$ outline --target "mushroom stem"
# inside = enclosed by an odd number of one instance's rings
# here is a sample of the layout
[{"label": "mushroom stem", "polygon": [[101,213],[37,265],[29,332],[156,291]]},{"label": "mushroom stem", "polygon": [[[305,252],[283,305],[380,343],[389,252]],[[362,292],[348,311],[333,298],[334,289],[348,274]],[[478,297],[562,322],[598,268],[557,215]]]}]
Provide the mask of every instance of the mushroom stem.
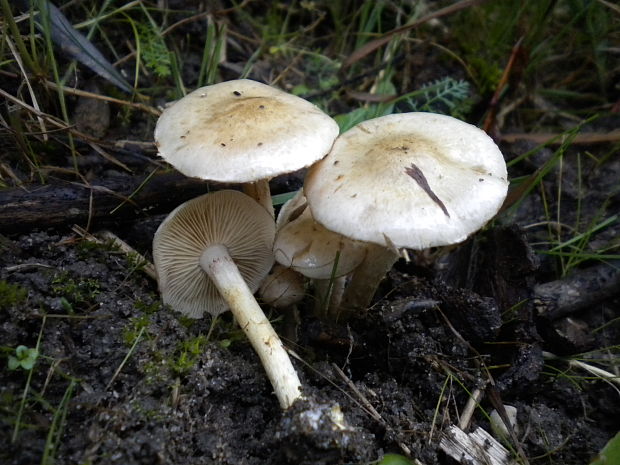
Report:
[{"label": "mushroom stem", "polygon": [[361,264],[353,271],[350,282],[344,292],[341,303],[341,311],[347,313],[363,311],[367,310],[378,287],[381,281],[399,257],[395,252],[379,245],[369,243],[366,256]]},{"label": "mushroom stem", "polygon": [[200,264],[202,268],[209,276],[229,306],[237,322],[245,333],[254,349],[260,358],[282,408],[286,409],[292,405],[294,401],[302,397],[301,392],[301,383],[279,337],[268,320],[239,272],[226,247],[219,244],[214,244],[205,249],[200,258]]},{"label": "mushroom stem", "polygon": [[243,192],[255,200],[269,212],[273,219],[275,216],[268,179],[262,179],[255,182],[243,184]]}]

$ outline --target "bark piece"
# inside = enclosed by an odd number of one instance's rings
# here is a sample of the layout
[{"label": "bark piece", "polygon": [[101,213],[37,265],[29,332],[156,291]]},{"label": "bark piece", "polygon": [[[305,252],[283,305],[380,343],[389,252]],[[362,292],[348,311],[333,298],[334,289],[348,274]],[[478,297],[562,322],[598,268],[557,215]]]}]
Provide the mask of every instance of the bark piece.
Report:
[{"label": "bark piece", "polygon": [[443,451],[461,464],[474,465],[510,465],[515,463],[508,450],[504,447],[488,433],[481,428],[477,428],[474,432],[468,434],[464,432],[454,424],[448,428],[443,434],[440,442],[440,446]]},{"label": "bark piece", "polygon": [[620,260],[615,260],[607,263],[576,271],[570,276],[563,279],[537,285],[534,289],[534,299],[539,314],[552,320],[562,317],[587,308],[615,295],[620,294]]},{"label": "bark piece", "polygon": [[[224,184],[213,185],[202,180],[187,177],[176,172],[153,175],[146,183],[147,175],[125,176],[121,175],[91,182],[89,186],[79,182],[55,181],[45,185],[28,185],[26,190],[19,188],[0,190],[0,234],[23,233],[33,228],[49,228],[75,224],[86,226],[91,218],[91,226],[104,227],[111,222],[153,215],[159,213],[167,213],[183,202],[207,192],[227,188]],[[296,182],[290,177],[283,177],[272,184],[273,193],[281,193],[295,188],[288,185]],[[132,197],[116,210],[126,198]]]}]

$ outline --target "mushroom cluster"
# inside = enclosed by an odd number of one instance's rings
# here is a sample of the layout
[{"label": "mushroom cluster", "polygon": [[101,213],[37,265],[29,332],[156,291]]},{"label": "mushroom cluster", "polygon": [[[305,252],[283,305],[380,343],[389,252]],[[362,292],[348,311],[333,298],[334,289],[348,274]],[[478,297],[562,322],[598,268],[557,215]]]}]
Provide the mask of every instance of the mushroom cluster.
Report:
[{"label": "mushroom cluster", "polygon": [[260,358],[282,407],[287,408],[301,396],[301,383],[280,340],[253,295],[273,264],[274,215],[268,181],[271,177],[304,168],[326,155],[338,133],[337,123],[308,101],[255,81],[235,80],[199,88],[165,109],[156,124],[155,139],[160,155],[185,175],[223,183],[243,183],[243,190],[257,202],[238,192],[228,191],[205,195],[179,206],[161,225],[154,238],[153,253],[163,300],[181,313],[196,319],[206,312],[215,315],[230,309]]},{"label": "mushroom cluster", "polygon": [[[161,224],[153,240],[153,254],[163,301],[193,319],[230,310],[260,357],[282,408],[288,408],[301,396],[301,383],[284,347],[253,295],[260,286],[263,300],[273,306],[290,307],[306,293],[299,273],[314,280],[317,300],[328,307],[327,317],[367,309],[381,279],[406,248],[419,249],[461,242],[489,221],[499,210],[507,191],[506,167],[500,150],[481,129],[447,116],[425,113],[396,114],[366,121],[338,136],[337,123],[309,102],[263,84],[247,80],[230,81],[198,89],[164,110],[156,126],[155,137],[160,155],[185,175],[226,183],[242,183],[245,194],[235,191],[221,191],[204,195],[178,206]],[[302,191],[281,208],[276,225],[268,185],[269,178],[311,165]],[[266,279],[274,262],[280,263]]]},{"label": "mushroom cluster", "polygon": [[343,297],[342,305],[345,309],[358,310],[367,307],[381,279],[397,258],[400,249],[420,249],[459,243],[486,224],[498,211],[506,196],[508,185],[505,161],[498,147],[485,132],[474,126],[449,116],[418,112],[388,115],[363,122],[337,137],[329,154],[310,168],[303,188],[313,218],[328,229],[355,240],[367,242],[370,247],[363,263],[356,269]]}]

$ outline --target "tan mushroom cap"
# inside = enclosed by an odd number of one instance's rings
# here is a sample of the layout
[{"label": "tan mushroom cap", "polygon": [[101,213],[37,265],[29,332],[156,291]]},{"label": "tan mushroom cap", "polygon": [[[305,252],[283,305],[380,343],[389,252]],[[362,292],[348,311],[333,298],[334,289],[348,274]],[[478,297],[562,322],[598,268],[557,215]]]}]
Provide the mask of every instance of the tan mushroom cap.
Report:
[{"label": "tan mushroom cap", "polygon": [[421,249],[461,242],[481,227],[498,212],[506,195],[508,186],[506,166],[502,154],[491,138],[479,128],[448,116],[421,112],[388,115],[361,123],[339,136],[328,156],[310,168],[304,186],[304,191],[314,218],[327,228],[349,237],[389,247]]},{"label": "tan mushroom cap", "polygon": [[252,182],[297,170],[310,165],[326,155],[339,131],[337,123],[313,104],[305,100],[264,84],[249,80],[233,80],[197,89],[176,102],[162,113],[156,125],[155,139],[160,155],[182,173],[188,176],[221,182]]},{"label": "tan mushroom cap", "polygon": [[[327,229],[313,219],[309,208],[303,208],[306,201],[301,190],[296,196],[283,205],[278,220],[278,229],[274,245],[274,255],[277,262],[311,279],[327,279],[346,275],[356,268],[363,260],[366,254],[366,246],[363,242],[352,240],[340,234]],[[286,217],[286,225],[280,217]]]},{"label": "tan mushroom cap", "polygon": [[273,264],[272,248],[275,234],[275,224],[269,213],[251,198],[237,191],[225,190],[203,195],[187,202],[174,209],[156,231],[153,242],[153,256],[158,275],[159,286],[164,303],[191,318],[200,318],[205,312],[215,316],[229,309],[218,290],[200,266],[200,259],[203,252],[209,245],[220,244],[225,246],[251,291],[255,292]]}]

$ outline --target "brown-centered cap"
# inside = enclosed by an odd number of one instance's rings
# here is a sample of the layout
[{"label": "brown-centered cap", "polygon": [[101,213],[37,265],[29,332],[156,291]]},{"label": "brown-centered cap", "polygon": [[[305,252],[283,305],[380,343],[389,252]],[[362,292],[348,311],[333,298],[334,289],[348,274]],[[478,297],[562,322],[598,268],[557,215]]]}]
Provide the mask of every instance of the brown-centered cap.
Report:
[{"label": "brown-centered cap", "polygon": [[479,128],[449,116],[420,112],[390,115],[362,122],[339,136],[328,156],[310,168],[304,186],[304,191],[314,219],[327,228],[351,238],[375,243],[388,247],[421,249],[461,242],[481,227],[496,214],[506,196],[508,184],[506,166],[502,154],[491,138]]},{"label": "brown-centered cap", "polygon": [[155,139],[160,155],[182,173],[188,176],[221,182],[253,182],[297,170],[312,164],[327,154],[339,132],[337,123],[313,104],[301,98],[261,83],[249,80],[233,80],[200,88],[190,93],[163,111],[157,123],[155,131]]},{"label": "brown-centered cap", "polygon": [[184,203],[172,211],[156,231],[153,242],[153,256],[163,301],[174,309],[192,318],[200,318],[205,312],[215,316],[227,310],[227,305],[210,279],[200,266],[200,259],[204,250],[211,245],[218,244],[225,246],[251,291],[255,292],[269,271],[274,262],[272,250],[275,232],[275,224],[269,213],[251,198],[237,191],[224,190],[203,195]]}]

